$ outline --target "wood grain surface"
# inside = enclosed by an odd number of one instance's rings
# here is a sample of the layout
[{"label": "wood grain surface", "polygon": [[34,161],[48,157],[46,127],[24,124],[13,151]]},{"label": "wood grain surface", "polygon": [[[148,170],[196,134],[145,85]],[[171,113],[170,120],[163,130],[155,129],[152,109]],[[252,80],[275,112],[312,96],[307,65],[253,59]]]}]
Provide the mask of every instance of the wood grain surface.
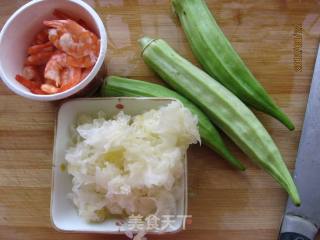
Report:
[{"label": "wood grain surface", "polygon": [[[313,0],[304,1],[292,0],[243,0],[239,1],[217,0],[207,0],[209,6],[223,30],[246,63],[276,101],[294,121],[297,130],[290,132],[277,121],[261,113],[257,114],[277,143],[289,168],[293,170],[301,129],[320,33],[320,2]],[[51,226],[49,213],[54,118],[59,103],[44,103],[29,101],[12,93],[0,81],[0,239],[39,240],[68,239],[87,240],[127,239],[123,236],[87,234],[68,234],[55,231]],[[282,215],[287,197],[284,191],[265,173],[250,162],[230,141],[226,140],[233,152],[249,167],[243,174],[235,171],[217,155],[205,147],[193,146],[189,152],[189,212],[192,216],[192,224],[187,225],[187,230],[175,235],[157,236],[149,236],[148,239],[223,240],[272,240],[277,238]],[[172,14],[168,0],[91,0],[87,2],[97,10],[107,27],[109,42],[106,64],[109,74],[124,76],[161,83],[160,79],[148,69],[141,59],[136,39],[144,35],[164,38],[184,56],[196,63],[177,20]],[[27,1],[0,0],[0,27],[16,9]],[[295,51],[296,46],[295,37],[298,27],[302,25],[302,59],[297,58]],[[301,60],[301,71],[294,65]]]}]

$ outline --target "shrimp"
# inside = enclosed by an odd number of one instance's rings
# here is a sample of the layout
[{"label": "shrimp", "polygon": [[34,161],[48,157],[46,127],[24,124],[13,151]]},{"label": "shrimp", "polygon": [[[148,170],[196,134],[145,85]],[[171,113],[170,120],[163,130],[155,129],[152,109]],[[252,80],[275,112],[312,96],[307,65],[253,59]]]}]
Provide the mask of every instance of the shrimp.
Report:
[{"label": "shrimp", "polygon": [[32,54],[36,54],[42,52],[49,52],[54,50],[52,43],[50,42],[51,41],[47,42],[43,44],[37,44],[32,46],[28,48],[27,52],[31,55]]},{"label": "shrimp", "polygon": [[96,61],[97,61],[97,57],[94,55],[89,55],[80,58],[76,58],[71,56],[67,56],[67,64],[73,67],[82,68],[89,68],[95,65]]},{"label": "shrimp", "polygon": [[78,68],[74,74],[76,75],[70,80],[67,83],[63,84],[62,83],[61,89],[60,87],[59,92],[63,92],[75,86],[79,83],[80,83],[82,79],[81,78],[81,69]]},{"label": "shrimp", "polygon": [[81,19],[76,21],[69,15],[56,9],[53,13],[59,20],[44,21],[45,28],[36,34],[33,43],[27,50],[28,55],[22,71],[22,75],[16,75],[16,80],[35,94],[54,94],[65,91],[73,87],[82,81],[90,73],[98,59],[100,48],[100,39],[92,32],[88,28],[85,22]]},{"label": "shrimp", "polygon": [[90,73],[92,71],[93,67],[89,68],[87,68],[82,71],[81,78],[82,80],[86,78]]},{"label": "shrimp", "polygon": [[61,72],[66,65],[66,57],[67,57],[65,53],[57,53],[53,55],[47,63],[44,72],[44,77],[47,79],[54,81],[56,86],[59,87],[61,83],[61,75],[60,77]]},{"label": "shrimp", "polygon": [[70,67],[64,69],[61,75],[62,83],[61,88],[64,91],[74,86],[80,82],[82,80],[81,75],[81,69],[79,68]]},{"label": "shrimp", "polygon": [[44,73],[45,78],[49,80],[54,81],[56,87],[60,87],[61,85],[66,84],[66,81],[69,81],[76,82],[81,80],[81,69],[79,68],[73,67],[68,65],[67,62],[67,57],[68,57],[66,53],[55,53],[57,54],[53,55],[46,65]]},{"label": "shrimp", "polygon": [[48,94],[53,94],[58,93],[59,89],[50,84],[44,83],[46,84],[42,84],[41,87],[41,91],[42,91]]},{"label": "shrimp", "polygon": [[32,92],[36,92],[34,91],[40,90],[40,84],[34,82],[20,75],[16,75],[15,78],[17,81],[25,87],[29,89]]},{"label": "shrimp", "polygon": [[27,57],[26,65],[30,66],[37,66],[42,65],[47,63],[47,62],[51,57],[54,53],[53,51],[50,51],[46,52],[41,52],[34,54],[31,55]]},{"label": "shrimp", "polygon": [[62,81],[62,85],[64,85],[71,81],[79,79],[81,75],[81,69],[77,68],[70,67],[72,68],[66,68],[62,71],[61,76]]},{"label": "shrimp", "polygon": [[43,30],[38,33],[35,37],[34,43],[37,44],[42,44],[46,43],[49,39],[48,38],[48,28],[44,28]]},{"label": "shrimp", "polygon": [[98,37],[94,34],[81,26],[76,22],[72,20],[68,19],[66,20],[60,20],[44,21],[44,25],[50,27],[49,32],[49,39],[57,48],[74,57],[79,58],[97,53],[100,46]]},{"label": "shrimp", "polygon": [[23,77],[27,79],[35,82],[40,84],[41,82],[42,84],[42,79],[41,74],[38,68],[34,66],[26,66],[23,68],[22,75]]},{"label": "shrimp", "polygon": [[22,76],[27,79],[30,80],[34,79],[37,73],[36,74],[36,70],[34,66],[25,66],[22,71]]},{"label": "shrimp", "polygon": [[76,68],[68,67],[69,68],[64,68],[61,73],[61,81],[62,83],[60,88],[57,87],[53,85],[55,83],[51,80],[46,80],[46,83],[41,85],[41,91],[42,91],[47,94],[53,94],[65,91],[69,89],[77,84],[82,80],[81,77],[81,70],[80,68]]},{"label": "shrimp", "polygon": [[62,92],[67,90],[78,84],[82,79],[81,76],[82,73],[80,68],[69,67],[65,67],[61,72],[61,86],[58,91],[58,92]]}]

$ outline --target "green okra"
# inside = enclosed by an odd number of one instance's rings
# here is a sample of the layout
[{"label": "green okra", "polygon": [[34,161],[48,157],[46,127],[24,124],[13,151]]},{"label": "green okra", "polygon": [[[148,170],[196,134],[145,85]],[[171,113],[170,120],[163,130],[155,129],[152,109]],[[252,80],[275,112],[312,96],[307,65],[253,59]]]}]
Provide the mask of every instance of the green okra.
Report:
[{"label": "green okra", "polygon": [[252,112],[242,101],[226,88],[203,71],[182,57],[177,53],[164,41],[160,39],[155,40],[145,37],[139,40],[142,50],[142,56],[146,64],[159,74],[161,78],[177,91],[199,106],[216,125],[222,130],[258,165],[270,174],[289,194],[292,200],[296,205],[300,205],[300,198],[296,187],[277,147],[264,127]]},{"label": "green okra", "polygon": [[200,109],[184,97],[177,93],[163,86],[157,84],[149,83],[144,81],[136,80],[114,76],[109,76],[104,82],[100,92],[100,96],[123,96],[136,97],[140,96],[153,97],[167,97],[174,98],[178,100],[195,115],[198,117],[200,135],[205,144],[217,153],[235,167],[241,170],[245,170],[244,165],[237,159],[232,155],[225,145],[219,133],[206,116]]},{"label": "green okra", "polygon": [[294,130],[294,125],[284,112],[277,106],[260,83],[256,79],[250,71],[227,39],[215,20],[207,6],[204,0],[172,0],[172,5],[179,18],[192,50],[194,54],[207,73],[220,82],[242,100],[242,101],[260,111],[267,113],[280,121],[290,130]]}]

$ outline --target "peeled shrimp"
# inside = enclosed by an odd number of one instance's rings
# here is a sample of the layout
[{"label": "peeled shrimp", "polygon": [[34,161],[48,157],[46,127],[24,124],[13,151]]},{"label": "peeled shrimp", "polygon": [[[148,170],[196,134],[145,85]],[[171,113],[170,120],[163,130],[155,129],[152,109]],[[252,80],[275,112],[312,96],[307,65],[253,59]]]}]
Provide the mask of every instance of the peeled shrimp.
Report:
[{"label": "peeled shrimp", "polygon": [[66,68],[62,71],[61,76],[62,85],[66,85],[67,84],[70,82],[77,81],[80,79],[81,79],[81,69],[77,68],[69,67],[70,68]]},{"label": "peeled shrimp", "polygon": [[37,44],[32,46],[28,48],[27,53],[31,55],[32,54],[36,54],[42,52],[49,52],[54,50],[53,46],[51,42],[47,42],[43,44]]},{"label": "peeled shrimp", "polygon": [[44,21],[45,28],[38,33],[35,37],[32,45],[27,50],[28,55],[21,75],[16,75],[16,80],[26,87],[32,92],[36,94],[56,94],[67,90],[73,87],[82,81],[91,71],[97,60],[100,49],[100,40],[95,34],[89,31],[86,25],[82,20],[76,21],[72,20],[70,16],[56,9],[53,14],[61,20]]},{"label": "peeled shrimp", "polygon": [[51,57],[47,64],[45,68],[44,75],[46,79],[54,81],[56,87],[59,87],[64,84],[67,79],[69,79],[69,81],[75,82],[81,80],[81,69],[79,68],[73,67],[68,65],[67,62],[67,57],[68,57],[66,53],[57,53]]},{"label": "peeled shrimp", "polygon": [[88,55],[90,56],[86,56],[79,58],[77,58],[70,56],[67,57],[67,64],[73,67],[82,68],[88,68],[93,67],[97,60],[97,57],[94,55]]},{"label": "peeled shrimp", "polygon": [[25,66],[22,71],[22,76],[26,79],[33,81],[37,83],[42,83],[42,77],[40,72],[38,68],[34,66]]},{"label": "peeled shrimp", "polygon": [[25,78],[24,76],[20,75],[16,75],[15,79],[21,84],[27,88],[33,93],[40,94],[45,94],[45,93],[41,91],[40,86],[40,84]]},{"label": "peeled shrimp", "polygon": [[30,80],[34,79],[37,73],[36,74],[36,70],[34,66],[25,66],[22,71],[22,76],[27,79]]},{"label": "peeled shrimp", "polygon": [[81,76],[82,73],[80,68],[76,68],[70,67],[71,68],[66,68],[62,73],[61,77],[62,83],[61,87],[58,92],[62,92],[67,90],[78,84],[82,79]]},{"label": "peeled shrimp", "polygon": [[66,54],[64,53],[56,53],[58,54],[54,54],[47,63],[45,68],[44,75],[45,78],[50,80],[54,81],[56,86],[59,87],[61,83],[61,75],[60,77],[61,72],[66,65]]},{"label": "peeled shrimp", "polygon": [[34,43],[37,44],[43,44],[47,42],[48,42],[49,38],[48,40],[48,28],[46,28],[44,29],[38,33],[35,37]]},{"label": "peeled shrimp", "polygon": [[50,94],[54,94],[58,92],[60,90],[54,86],[50,84],[42,84],[41,86],[41,90],[46,93]]},{"label": "peeled shrimp", "polygon": [[26,65],[30,65],[35,66],[46,64],[47,62],[51,57],[54,53],[53,51],[49,51],[47,52],[41,52],[34,54],[31,55],[27,57]]},{"label": "peeled shrimp", "polygon": [[50,27],[49,32],[49,40],[60,50],[76,58],[80,58],[85,56],[96,55],[99,51],[100,43],[99,45],[99,40],[96,35],[89,31],[84,28],[76,22],[67,18],[66,20],[60,20],[44,21],[44,25]]},{"label": "peeled shrimp", "polygon": [[84,79],[89,75],[93,68],[87,68],[83,70],[81,76],[82,81]]}]

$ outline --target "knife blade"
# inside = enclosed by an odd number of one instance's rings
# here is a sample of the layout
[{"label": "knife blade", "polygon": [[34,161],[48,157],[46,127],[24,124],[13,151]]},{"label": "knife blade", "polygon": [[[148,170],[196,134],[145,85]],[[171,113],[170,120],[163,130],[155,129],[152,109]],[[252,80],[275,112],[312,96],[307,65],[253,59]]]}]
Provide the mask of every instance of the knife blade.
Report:
[{"label": "knife blade", "polygon": [[300,194],[301,200],[301,206],[298,207],[293,204],[290,199],[288,201],[279,236],[279,240],[313,240],[318,232],[320,225],[320,51],[318,47],[318,50],[311,86],[305,115],[303,127],[298,150],[295,167],[294,179]]}]

